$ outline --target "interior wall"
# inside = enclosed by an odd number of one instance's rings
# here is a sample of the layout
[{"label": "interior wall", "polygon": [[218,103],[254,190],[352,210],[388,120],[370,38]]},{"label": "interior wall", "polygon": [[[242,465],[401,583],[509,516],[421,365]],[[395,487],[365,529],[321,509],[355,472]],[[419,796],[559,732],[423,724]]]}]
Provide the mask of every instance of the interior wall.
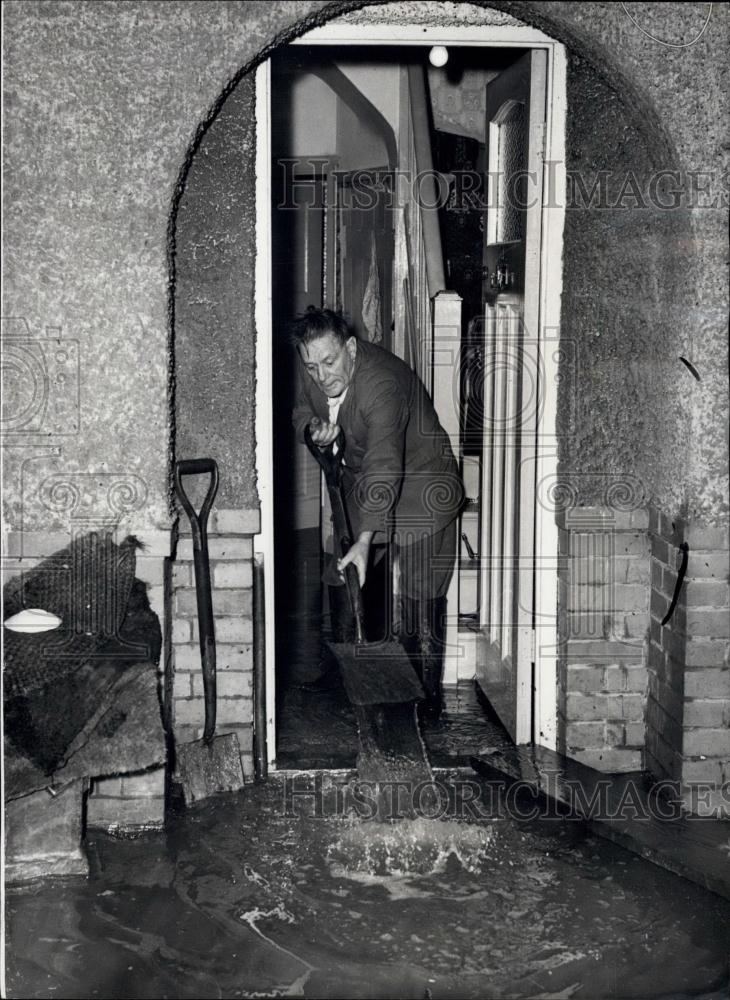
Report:
[{"label": "interior wall", "polygon": [[347,171],[373,167],[388,166],[388,153],[381,135],[367,122],[340,99],[337,105],[337,147],[340,170]]},{"label": "interior wall", "polygon": [[399,86],[401,67],[395,63],[389,65],[380,63],[350,62],[345,59],[336,59],[336,65],[363,94],[387,121],[397,137],[399,128]]},{"label": "interior wall", "polygon": [[[272,148],[275,160],[280,157],[317,157],[337,155],[339,170],[349,170],[386,164],[388,157],[384,141],[379,133],[332,90],[328,84],[313,74],[304,71],[294,74],[290,72],[278,73],[274,71],[272,89]],[[356,82],[356,86],[369,98],[369,93]]]},{"label": "interior wall", "polygon": [[499,69],[466,68],[455,77],[451,76],[448,71],[427,66],[428,88],[431,98],[434,127],[438,130],[472,138],[484,144],[486,128],[486,88],[489,81],[498,75]]},{"label": "interior wall", "polygon": [[337,151],[337,136],[336,127],[338,98],[326,83],[314,75],[303,73],[275,77],[276,84],[272,92],[272,145],[276,156],[314,156],[331,155]]}]

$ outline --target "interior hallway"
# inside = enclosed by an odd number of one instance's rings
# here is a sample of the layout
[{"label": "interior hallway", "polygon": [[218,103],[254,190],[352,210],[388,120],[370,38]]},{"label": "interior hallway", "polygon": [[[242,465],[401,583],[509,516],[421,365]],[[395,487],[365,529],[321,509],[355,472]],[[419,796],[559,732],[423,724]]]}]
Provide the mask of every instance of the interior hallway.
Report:
[{"label": "interior hallway", "polygon": [[[358,742],[354,713],[340,682],[330,690],[314,693],[301,690],[295,683],[298,678],[317,676],[322,626],[327,639],[328,617],[321,614],[320,581],[318,575],[319,557],[317,532],[298,532],[293,551],[304,570],[296,574],[296,583],[289,590],[288,600],[279,604],[277,627],[277,767],[284,769],[322,769],[351,768],[355,766]],[[431,764],[435,767],[469,766],[469,757],[491,747],[510,745],[512,740],[472,681],[444,688],[445,711],[440,727],[425,727],[423,734]]]}]

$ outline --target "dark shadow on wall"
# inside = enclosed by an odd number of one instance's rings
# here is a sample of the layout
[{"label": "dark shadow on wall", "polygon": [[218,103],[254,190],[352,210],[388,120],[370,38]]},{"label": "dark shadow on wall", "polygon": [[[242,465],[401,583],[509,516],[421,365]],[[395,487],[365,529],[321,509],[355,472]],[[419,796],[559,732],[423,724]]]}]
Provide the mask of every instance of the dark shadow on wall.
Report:
[{"label": "dark shadow on wall", "polygon": [[690,444],[688,403],[678,384],[676,359],[692,327],[691,290],[692,224],[685,208],[663,209],[660,203],[671,204],[672,179],[656,184],[660,172],[677,170],[676,160],[669,156],[662,136],[638,117],[635,109],[579,55],[568,54],[566,164],[569,180],[565,215],[558,404],[559,474],[574,503],[632,509],[656,498],[679,512],[680,486]]},{"label": "dark shadow on wall", "polygon": [[175,268],[174,301],[176,458],[213,457],[221,468],[221,483],[216,505],[221,508],[253,508],[258,505],[254,475],[254,343],[255,183],[254,78],[248,74],[232,91],[208,128],[189,167],[175,218]]}]

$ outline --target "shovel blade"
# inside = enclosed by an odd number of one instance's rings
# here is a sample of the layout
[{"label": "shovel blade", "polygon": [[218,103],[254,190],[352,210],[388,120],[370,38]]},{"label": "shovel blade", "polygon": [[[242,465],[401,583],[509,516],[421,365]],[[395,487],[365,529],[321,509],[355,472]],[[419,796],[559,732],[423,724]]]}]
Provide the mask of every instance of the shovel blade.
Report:
[{"label": "shovel blade", "polygon": [[353,705],[391,704],[421,700],[424,696],[423,689],[414,669],[402,646],[395,642],[360,644],[332,643],[328,644],[338,662],[347,695]]},{"label": "shovel blade", "polygon": [[215,737],[208,745],[201,740],[178,746],[176,753],[177,772],[182,787],[185,804],[189,805],[219,793],[238,791],[244,787],[244,782],[238,738],[235,732]]}]

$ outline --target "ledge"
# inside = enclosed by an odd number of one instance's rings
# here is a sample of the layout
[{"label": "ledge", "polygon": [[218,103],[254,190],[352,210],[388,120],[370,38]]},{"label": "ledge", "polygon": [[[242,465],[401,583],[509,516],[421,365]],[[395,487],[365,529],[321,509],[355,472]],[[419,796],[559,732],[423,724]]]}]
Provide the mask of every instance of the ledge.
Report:
[{"label": "ledge", "polygon": [[[261,516],[259,507],[250,509],[213,509],[210,514],[207,531],[209,535],[238,536],[253,536],[259,534],[261,529]],[[191,526],[187,516],[184,512],[180,514],[178,524],[180,536],[188,538],[191,534]]]},{"label": "ledge", "polygon": [[558,507],[555,512],[555,520],[558,527],[568,531],[593,532],[603,531],[642,532],[649,528],[649,512],[646,508],[620,509],[603,506],[594,506]]}]

